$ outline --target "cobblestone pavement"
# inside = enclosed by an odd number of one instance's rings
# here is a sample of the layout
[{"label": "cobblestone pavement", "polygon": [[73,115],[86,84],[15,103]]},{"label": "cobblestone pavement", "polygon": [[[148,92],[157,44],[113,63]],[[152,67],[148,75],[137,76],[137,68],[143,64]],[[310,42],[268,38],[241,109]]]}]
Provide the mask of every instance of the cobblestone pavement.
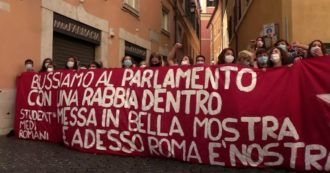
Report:
[{"label": "cobblestone pavement", "polygon": [[295,171],[291,171],[279,169],[242,169],[226,168],[218,166],[203,165],[197,164],[191,164],[186,162],[182,162],[174,160],[148,157],[128,157],[108,155],[96,155],[74,151],[57,144],[35,141],[21,140],[14,137],[9,137],[2,136],[0,139],[0,173],[14,172],[25,173],[37,173],[41,172],[48,173],[77,172],[75,173],[93,173],[98,172],[111,173],[115,172],[132,173],[146,172],[159,173],[200,173],[204,172],[211,173],[220,173],[224,172],[235,173],[281,173],[283,172],[292,173]]}]

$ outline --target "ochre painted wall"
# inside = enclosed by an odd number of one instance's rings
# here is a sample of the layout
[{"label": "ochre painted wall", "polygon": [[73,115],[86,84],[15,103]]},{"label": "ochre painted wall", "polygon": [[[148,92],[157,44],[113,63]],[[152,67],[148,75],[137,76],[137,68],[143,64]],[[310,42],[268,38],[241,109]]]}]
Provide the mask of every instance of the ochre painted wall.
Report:
[{"label": "ochre painted wall", "polygon": [[0,76],[0,89],[7,89],[15,87],[15,82],[16,78],[24,69],[24,62],[26,58],[31,58],[34,62],[36,67],[40,67],[40,52],[41,26],[40,28],[41,20],[41,16],[40,1],[7,1],[10,5],[10,10],[6,11],[0,10],[0,23],[1,21],[0,34],[1,41],[0,48],[0,63],[2,64]]},{"label": "ochre painted wall", "polygon": [[[162,9],[161,0],[146,0],[140,1],[139,8],[139,17],[135,16],[130,13],[122,8],[123,1],[119,0],[114,1],[84,1],[83,4],[87,12],[99,17],[105,19],[109,21],[110,28],[113,28],[116,35],[111,39],[111,43],[109,45],[109,67],[118,67],[120,64],[121,58],[119,54],[119,46],[120,42],[119,33],[119,28],[122,28],[138,37],[142,38],[149,41],[150,37],[150,31],[153,30],[159,34],[159,42],[153,42],[151,48],[151,52],[158,52],[159,45],[163,47],[167,45],[170,49],[171,38],[161,33],[161,15]],[[65,0],[74,5],[79,4],[79,0]],[[164,3],[166,7],[170,9],[170,5],[168,3]],[[171,26],[173,21],[169,20]],[[170,16],[174,16],[171,13]]]},{"label": "ochre painted wall", "polygon": [[[47,49],[40,50],[45,46],[42,42],[46,39],[52,46],[52,33],[45,32],[45,24],[49,24],[44,20],[54,20],[51,18],[46,18],[53,14],[53,8],[44,8],[45,4],[64,11],[70,13],[71,17],[79,17],[77,9],[83,10],[85,14],[89,14],[82,17],[92,16],[92,20],[96,18],[100,21],[106,21],[101,23],[99,28],[103,28],[104,23],[109,24],[106,28],[113,29],[114,35],[113,37],[106,38],[107,43],[102,44],[109,49],[106,56],[107,62],[106,67],[120,67],[121,53],[124,49],[123,44],[123,38],[120,38],[120,29],[126,30],[125,34],[129,33],[129,37],[133,40],[137,40],[145,45],[149,45],[149,52],[158,52],[162,49],[163,53],[172,48],[174,41],[174,22],[173,18],[174,14],[169,0],[140,0],[139,17],[133,15],[123,8],[123,4],[124,0],[97,0],[93,1],[87,0],[83,1],[83,3],[79,0],[0,0],[0,36],[1,40],[0,49],[0,62],[2,65],[0,72],[0,135],[8,133],[13,127],[13,121],[15,114],[15,85],[16,77],[24,71],[24,62],[26,58],[31,58],[34,62],[35,71],[39,71],[42,61],[45,57],[41,57],[42,52],[52,53]],[[164,35],[161,31],[162,4],[168,8],[169,14],[170,35]],[[46,30],[50,31],[51,25],[47,25]],[[103,32],[109,33],[105,28]],[[46,34],[48,38],[42,37]],[[41,18],[46,13],[46,17]],[[56,6],[55,4],[61,4]],[[102,46],[102,50],[105,50]],[[72,13],[77,12],[77,14]]]},{"label": "ochre painted wall", "polygon": [[[246,14],[242,18],[237,30],[238,42],[238,51],[246,49],[250,40],[254,39],[261,34],[260,33],[264,24],[273,23],[278,24],[279,30],[278,39],[287,39],[289,42],[298,41],[305,44],[309,44],[313,39],[319,39],[326,43],[330,43],[330,32],[326,32],[330,29],[330,13],[328,12],[330,8],[330,0],[266,0],[253,0],[251,5],[247,10]],[[230,43],[231,47],[235,48],[235,38]],[[227,12],[230,14],[233,12]]]},{"label": "ochre painted wall", "polygon": [[329,14],[330,6],[330,0],[293,0],[292,9],[292,19],[294,24],[292,30],[292,34],[293,34],[292,38],[306,44],[310,43],[313,39],[319,39],[326,43],[330,43],[330,31],[329,33],[330,25],[330,12]]},{"label": "ochre painted wall", "polygon": [[[251,5],[244,17],[240,19],[242,20],[242,21],[238,27],[237,33],[238,37],[238,51],[240,51],[247,48],[249,44],[249,41],[258,37],[263,28],[264,23],[265,24],[272,23],[276,23],[281,24],[282,22],[282,8],[281,1],[279,0],[253,0]],[[230,44],[231,47],[236,47],[235,44],[231,43]]]}]

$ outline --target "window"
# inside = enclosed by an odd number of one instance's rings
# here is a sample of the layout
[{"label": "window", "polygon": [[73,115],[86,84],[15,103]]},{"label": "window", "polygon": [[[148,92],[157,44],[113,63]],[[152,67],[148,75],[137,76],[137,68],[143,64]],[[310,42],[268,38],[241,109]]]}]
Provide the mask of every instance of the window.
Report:
[{"label": "window", "polygon": [[162,11],[162,29],[167,32],[169,32],[169,11],[167,9],[163,8]]},{"label": "window", "polygon": [[139,0],[124,0],[124,8],[128,10],[130,10],[128,11],[133,13],[133,14],[138,16],[139,14]]},{"label": "window", "polygon": [[207,0],[207,5],[208,7],[212,6],[216,6],[216,1],[218,0]]}]

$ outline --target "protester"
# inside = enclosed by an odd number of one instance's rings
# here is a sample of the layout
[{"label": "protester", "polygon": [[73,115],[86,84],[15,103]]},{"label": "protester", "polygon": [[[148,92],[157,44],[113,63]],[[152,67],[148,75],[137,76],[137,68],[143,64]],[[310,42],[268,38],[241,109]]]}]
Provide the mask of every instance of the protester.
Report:
[{"label": "protester", "polygon": [[55,69],[55,65],[51,62],[47,64],[47,70],[45,71],[49,72],[53,72]]},{"label": "protester", "polygon": [[201,55],[197,55],[195,59],[196,61],[195,65],[196,64],[202,65],[200,64],[205,64],[205,56]]},{"label": "protester", "polygon": [[163,63],[162,62],[162,56],[159,54],[155,53],[151,53],[150,57],[149,58],[149,66],[152,67],[161,67]]},{"label": "protester", "polygon": [[283,60],[283,65],[285,65],[292,64],[297,58],[301,59],[301,58],[305,57],[304,50],[308,48],[307,46],[302,46],[304,45],[298,44],[290,45],[286,40],[282,39],[279,39],[274,45],[274,46],[279,48],[283,50],[285,53],[287,58]]},{"label": "protester", "polygon": [[326,55],[326,48],[322,41],[320,40],[315,40],[313,41],[309,44],[307,57],[309,58],[312,57],[318,57]]},{"label": "protester", "polygon": [[182,59],[180,65],[192,65],[193,63],[193,59],[189,56],[185,55]]},{"label": "protester", "polygon": [[283,50],[280,48],[274,47],[269,50],[270,64],[269,66],[272,67],[279,67],[283,65],[286,65],[282,62],[287,58],[287,55],[284,50]]},{"label": "protester", "polygon": [[265,69],[269,67],[269,57],[267,52],[266,49],[258,49],[257,53],[256,51],[256,55],[257,67],[260,69]]},{"label": "protester", "polygon": [[77,58],[73,56],[69,56],[67,59],[67,64],[66,62],[65,68],[69,70],[77,70],[78,68]]},{"label": "protester", "polygon": [[147,66],[147,62],[144,60],[140,62],[139,65],[140,68],[146,68]]},{"label": "protester", "polygon": [[[170,66],[177,65],[174,60],[175,54],[178,49],[182,48],[182,44],[180,43],[176,43],[173,47],[169,53],[167,57],[167,61]],[[182,65],[191,65],[193,64],[193,60],[190,56],[184,55],[179,64]]]},{"label": "protester", "polygon": [[26,72],[34,72],[33,65],[34,63],[32,59],[26,59],[25,62],[25,68]]},{"label": "protester", "polygon": [[135,66],[133,60],[131,56],[126,55],[126,57],[125,55],[122,59],[122,68],[131,68]]},{"label": "protester", "polygon": [[266,49],[266,45],[264,37],[258,37],[254,40],[250,40],[250,45],[248,49],[248,51],[252,52],[256,52],[258,49],[263,48],[261,49]]},{"label": "protester", "polygon": [[102,67],[101,63],[95,62],[97,61],[93,61],[88,65],[88,69],[97,69],[102,68]]},{"label": "protester", "polygon": [[288,52],[289,52],[289,51],[291,47],[289,43],[285,40],[283,39],[281,39],[277,41],[274,45],[274,46],[282,49],[283,51]]},{"label": "protester", "polygon": [[252,52],[246,50],[242,50],[244,51],[239,52],[238,56],[237,61],[236,63],[241,65],[244,66],[250,67],[254,67],[254,57]]},{"label": "protester", "polygon": [[236,58],[234,57],[234,53],[233,49],[229,48],[225,48],[225,50],[224,48],[220,54],[219,53],[218,60],[218,64],[225,64],[236,63]]},{"label": "protester", "polygon": [[172,48],[167,57],[167,64],[170,66],[177,65],[177,63],[175,59],[175,55],[177,50],[178,49],[182,48],[182,44],[180,43],[176,43]]},{"label": "protester", "polygon": [[47,58],[45,59],[44,59],[40,70],[38,71],[41,72],[46,72],[47,70],[47,68],[48,64],[53,63],[51,58]]}]

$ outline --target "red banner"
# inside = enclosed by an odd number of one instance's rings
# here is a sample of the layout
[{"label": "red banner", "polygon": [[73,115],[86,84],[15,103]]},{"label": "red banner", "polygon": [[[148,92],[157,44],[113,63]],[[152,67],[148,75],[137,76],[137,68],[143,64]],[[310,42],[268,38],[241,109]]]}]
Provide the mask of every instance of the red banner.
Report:
[{"label": "red banner", "polygon": [[293,66],[270,69],[266,71],[238,66],[191,66],[150,68],[83,70],[75,72],[65,71],[58,71],[51,73],[24,73],[17,79],[17,91],[15,132],[18,137],[23,139],[44,140],[58,143],[62,142],[69,147],[85,152],[110,154],[166,157],[191,162],[234,167],[283,167],[300,170],[330,171],[330,139],[327,135],[330,131],[330,56],[297,61]]}]

